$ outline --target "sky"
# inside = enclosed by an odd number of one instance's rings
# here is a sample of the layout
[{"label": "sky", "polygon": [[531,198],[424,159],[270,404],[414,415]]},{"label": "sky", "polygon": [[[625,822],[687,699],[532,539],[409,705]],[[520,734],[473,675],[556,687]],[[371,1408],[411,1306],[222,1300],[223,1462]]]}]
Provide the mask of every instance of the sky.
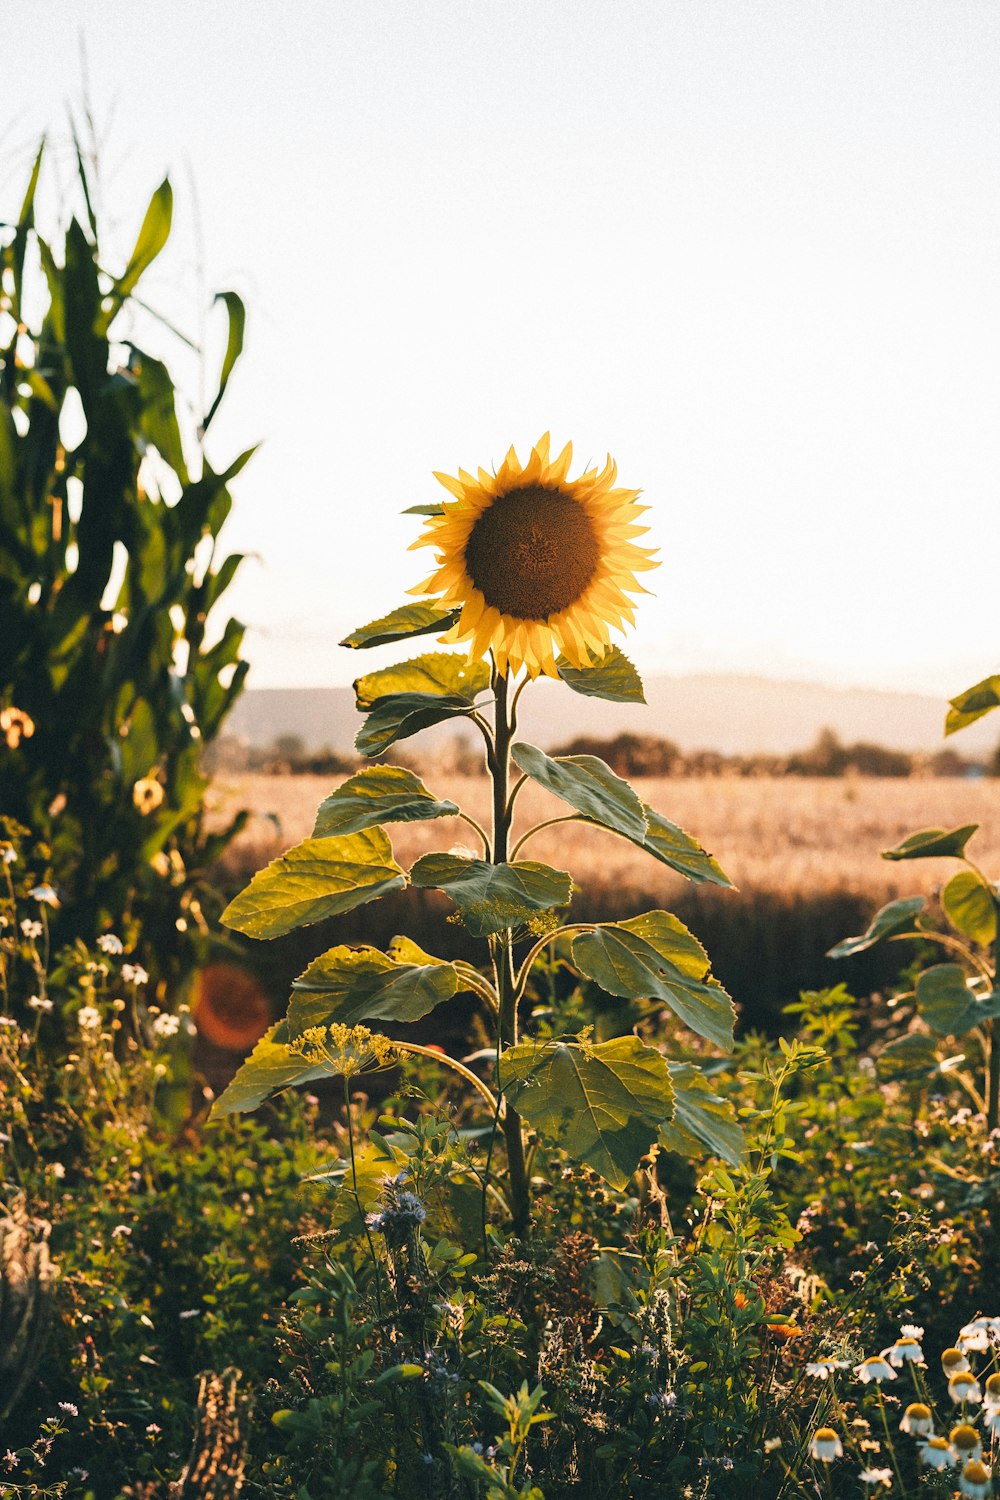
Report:
[{"label": "sky", "polygon": [[[154,187],[169,172],[176,192],[174,242],[147,279],[147,298],[219,352],[221,314],[203,317],[211,292],[232,286],[248,303],[247,349],[212,431],[208,456],[219,466],[255,440],[263,446],[237,482],[227,545],[251,556],[226,600],[247,626],[252,687],[343,685],[359,671],[359,658],[336,644],[352,628],[390,610],[426,575],[428,553],[406,551],[420,524],[400,510],[444,497],[432,471],[498,465],[511,442],[524,457],[545,429],[583,461],[616,457],[622,484],[643,489],[653,543],[663,556],[625,648],[645,673],[735,672],[953,694],[999,666],[1000,394],[1000,7],[988,0],[428,0],[214,0],[0,1],[8,63],[0,96],[0,219],[16,213],[36,137],[47,131],[53,146],[43,205],[58,216],[69,175],[67,113],[89,97],[100,145],[101,197],[124,258]],[[166,341],[163,346],[196,398],[200,372]]]}]

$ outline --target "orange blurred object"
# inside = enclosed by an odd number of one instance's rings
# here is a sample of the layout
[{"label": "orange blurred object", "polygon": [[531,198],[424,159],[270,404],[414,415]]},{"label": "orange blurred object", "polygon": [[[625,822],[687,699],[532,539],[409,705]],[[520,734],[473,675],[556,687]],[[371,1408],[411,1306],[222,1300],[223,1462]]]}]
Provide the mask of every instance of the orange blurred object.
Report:
[{"label": "orange blurred object", "polygon": [[196,976],[192,1006],[193,1018],[200,1034],[209,1042],[230,1051],[244,1053],[256,1043],[271,1024],[271,1007],[268,997],[258,982],[246,969],[231,963],[219,962],[206,965]]}]

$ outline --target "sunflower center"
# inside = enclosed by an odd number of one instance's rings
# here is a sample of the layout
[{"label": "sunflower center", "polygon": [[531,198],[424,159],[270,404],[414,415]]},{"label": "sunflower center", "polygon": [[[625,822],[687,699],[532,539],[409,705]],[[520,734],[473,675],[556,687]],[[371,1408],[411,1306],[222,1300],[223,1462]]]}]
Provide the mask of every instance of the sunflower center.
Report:
[{"label": "sunflower center", "polygon": [[496,498],[474,524],[465,547],[466,572],[489,605],[506,615],[522,619],[543,620],[566,609],[580,599],[596,573],[600,552],[598,539],[592,522],[582,504],[562,492],[532,484]]}]

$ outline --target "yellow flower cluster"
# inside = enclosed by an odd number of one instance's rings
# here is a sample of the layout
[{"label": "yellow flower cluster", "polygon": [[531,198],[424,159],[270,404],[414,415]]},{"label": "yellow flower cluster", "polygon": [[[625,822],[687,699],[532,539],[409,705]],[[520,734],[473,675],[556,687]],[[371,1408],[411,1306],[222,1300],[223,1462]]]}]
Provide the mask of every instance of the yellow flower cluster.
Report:
[{"label": "yellow flower cluster", "polygon": [[395,1056],[393,1045],[389,1038],[360,1025],[349,1027],[339,1023],[332,1023],[326,1026],[314,1026],[306,1029],[293,1043],[295,1049],[308,1063],[328,1065],[337,1074],[346,1078],[390,1064]]}]

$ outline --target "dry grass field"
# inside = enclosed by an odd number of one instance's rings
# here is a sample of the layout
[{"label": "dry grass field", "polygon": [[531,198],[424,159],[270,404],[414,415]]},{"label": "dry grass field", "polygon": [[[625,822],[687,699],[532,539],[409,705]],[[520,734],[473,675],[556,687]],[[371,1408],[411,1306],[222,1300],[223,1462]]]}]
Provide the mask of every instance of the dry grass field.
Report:
[{"label": "dry grass field", "polygon": [[[969,852],[987,872],[1000,872],[1000,779],[926,779],[695,778],[636,782],[636,788],[645,801],[696,837],[714,855],[742,891],[816,896],[836,890],[875,899],[933,889],[955,865],[936,860],[900,864],[881,860],[878,854],[919,827],[981,823]],[[254,814],[230,855],[230,868],[247,874],[311,832],[315,809],[336,783],[325,777],[247,775],[216,783],[211,796],[216,821],[242,805]],[[564,824],[535,836],[520,856],[571,869],[581,888],[637,889],[666,898],[676,895],[684,882],[621,839],[581,825]],[[477,837],[467,825],[456,819],[389,827],[396,858],[404,867],[429,849],[462,846],[476,851]],[[438,796],[449,796],[481,822],[488,820],[488,785],[485,779],[426,776],[428,784]],[[538,787],[526,783],[518,797],[515,836],[539,820],[567,812],[565,806]]]}]

